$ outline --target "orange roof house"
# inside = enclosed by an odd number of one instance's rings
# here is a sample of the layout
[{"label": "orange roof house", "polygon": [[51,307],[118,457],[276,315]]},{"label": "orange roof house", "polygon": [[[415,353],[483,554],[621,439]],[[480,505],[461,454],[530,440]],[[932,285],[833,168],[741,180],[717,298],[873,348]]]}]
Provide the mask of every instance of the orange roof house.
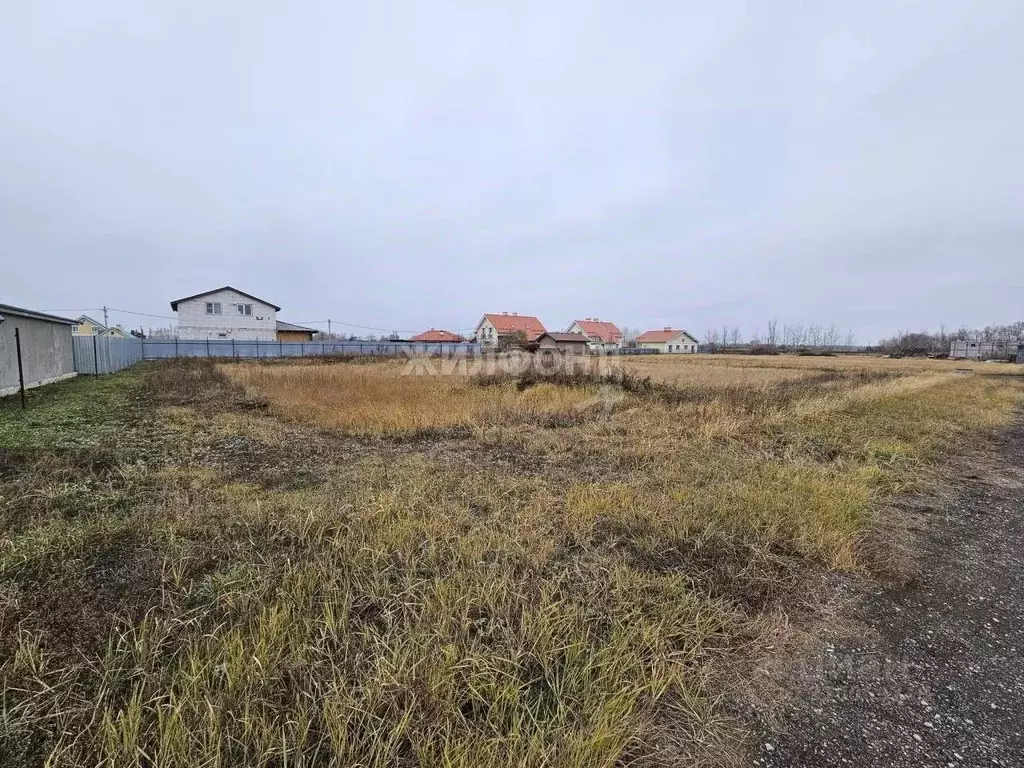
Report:
[{"label": "orange roof house", "polygon": [[681,329],[673,329],[668,326],[660,330],[650,330],[637,337],[636,341],[638,346],[671,353],[696,353],[700,347],[697,339],[686,331]]},{"label": "orange roof house", "polygon": [[621,330],[612,322],[601,321],[597,318],[586,318],[582,320],[576,320],[568,327],[567,332],[574,333],[582,333],[592,343],[617,346],[621,344],[623,337]]},{"label": "orange roof house", "polygon": [[456,343],[464,341],[462,337],[450,331],[444,330],[432,329],[411,337],[410,341],[416,342],[433,343]]},{"label": "orange roof house", "polygon": [[477,340],[485,344],[496,344],[509,341],[516,337],[521,336],[524,341],[533,341],[547,330],[539,319],[533,316],[522,315],[504,312],[506,313],[486,313],[478,324],[475,334]]}]

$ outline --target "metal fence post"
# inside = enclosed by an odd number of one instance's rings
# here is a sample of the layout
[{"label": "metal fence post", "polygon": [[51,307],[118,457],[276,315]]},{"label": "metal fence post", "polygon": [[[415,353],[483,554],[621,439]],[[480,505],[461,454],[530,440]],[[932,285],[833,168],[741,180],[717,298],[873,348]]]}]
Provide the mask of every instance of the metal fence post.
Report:
[{"label": "metal fence post", "polygon": [[94,375],[97,376],[99,375],[98,346],[98,336],[95,334],[93,334],[93,342],[94,364]]},{"label": "metal fence post", "polygon": [[26,401],[24,380],[22,354],[21,350],[20,331],[20,327],[15,327],[16,354],[18,369],[21,406],[23,410],[26,408]]}]

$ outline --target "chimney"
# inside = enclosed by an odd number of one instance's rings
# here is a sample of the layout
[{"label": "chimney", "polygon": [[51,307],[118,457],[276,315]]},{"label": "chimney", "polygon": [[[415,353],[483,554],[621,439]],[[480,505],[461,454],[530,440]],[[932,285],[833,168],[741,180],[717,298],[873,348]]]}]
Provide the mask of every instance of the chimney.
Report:
[{"label": "chimney", "polygon": [[519,314],[516,312],[512,312],[513,317],[514,316],[516,316]]},{"label": "chimney", "polygon": [[663,330],[667,332],[672,330],[672,328],[670,327],[664,327]]},{"label": "chimney", "polygon": [[504,315],[508,315],[508,312],[507,311],[503,311],[502,314]]}]

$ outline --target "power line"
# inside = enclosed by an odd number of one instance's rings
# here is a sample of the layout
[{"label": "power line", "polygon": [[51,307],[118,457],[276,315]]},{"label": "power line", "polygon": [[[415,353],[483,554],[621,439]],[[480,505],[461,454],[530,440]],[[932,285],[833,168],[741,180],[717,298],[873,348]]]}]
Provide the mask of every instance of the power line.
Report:
[{"label": "power line", "polygon": [[41,310],[45,312],[102,312],[105,310],[114,311],[126,314],[150,317],[172,320],[177,320],[177,317],[160,315],[110,307],[99,307],[95,308],[59,309]]},{"label": "power line", "polygon": [[[306,325],[331,323],[344,326],[368,330],[391,332],[412,333],[419,333],[424,329],[402,329],[368,326],[332,319],[330,320],[300,321],[296,324]],[[464,331],[475,330],[475,326],[466,328],[447,329],[455,331]]]},{"label": "power line", "polygon": [[[418,333],[423,329],[398,329],[391,327],[382,327],[370,326],[331,319],[324,320],[300,321],[296,324],[308,325],[317,324],[325,325],[332,324],[365,330],[388,332],[411,333]],[[106,310],[132,315],[177,321],[178,317],[141,312],[113,307],[107,307]],[[102,312],[104,308],[99,307],[95,308],[59,309],[49,309],[41,311],[54,313],[65,312]],[[468,331],[475,330],[475,327],[448,329],[454,331]]]},{"label": "power line", "polygon": [[166,316],[121,309],[111,307],[107,307],[112,311],[122,312],[128,314],[173,320],[177,320],[177,317],[171,316]]}]

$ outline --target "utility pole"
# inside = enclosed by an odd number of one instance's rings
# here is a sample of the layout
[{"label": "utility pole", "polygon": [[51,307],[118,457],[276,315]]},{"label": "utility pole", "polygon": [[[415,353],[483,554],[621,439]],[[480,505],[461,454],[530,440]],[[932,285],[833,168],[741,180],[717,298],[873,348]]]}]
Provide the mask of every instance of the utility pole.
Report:
[{"label": "utility pole", "polygon": [[327,324],[328,322],[328,336],[330,336],[331,332],[331,323],[332,323],[331,319],[328,319]]},{"label": "utility pole", "polygon": [[104,326],[109,328],[108,315],[108,310],[107,306],[104,306],[103,309],[104,322]]}]

